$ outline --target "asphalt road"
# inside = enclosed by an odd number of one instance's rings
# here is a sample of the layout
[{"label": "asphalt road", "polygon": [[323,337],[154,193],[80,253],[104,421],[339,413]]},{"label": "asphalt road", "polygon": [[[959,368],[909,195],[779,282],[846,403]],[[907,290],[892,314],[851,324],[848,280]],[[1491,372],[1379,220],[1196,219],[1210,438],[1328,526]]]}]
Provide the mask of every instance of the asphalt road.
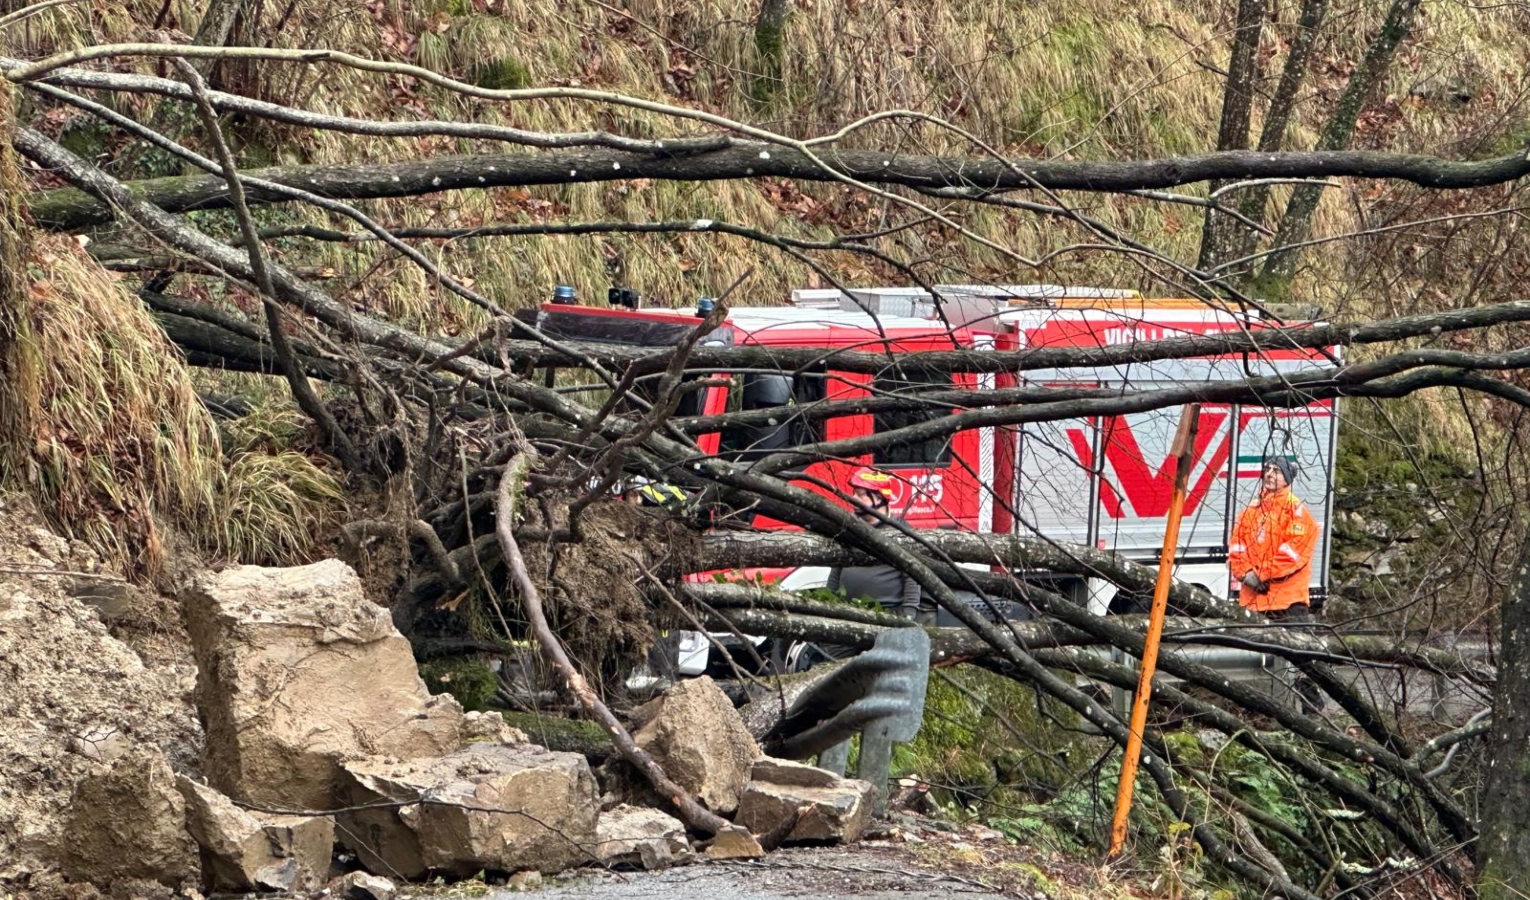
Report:
[{"label": "asphalt road", "polygon": [[[957,896],[974,900],[996,900],[1011,896],[986,888],[973,880],[924,868],[900,853],[862,846],[852,849],[786,849],[771,854],[763,860],[749,863],[703,863],[652,873],[591,872],[565,881],[551,878],[531,896],[559,900],[638,900],[643,897],[658,900],[784,900],[808,897],[853,897],[859,900],[918,900]],[[508,900],[525,894],[496,892],[493,900]]]}]

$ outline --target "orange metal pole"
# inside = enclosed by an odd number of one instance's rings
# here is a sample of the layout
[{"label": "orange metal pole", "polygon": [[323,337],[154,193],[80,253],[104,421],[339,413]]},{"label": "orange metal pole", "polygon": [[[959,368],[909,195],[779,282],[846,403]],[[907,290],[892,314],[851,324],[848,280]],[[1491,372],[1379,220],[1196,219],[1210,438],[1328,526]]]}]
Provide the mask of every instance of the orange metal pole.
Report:
[{"label": "orange metal pole", "polygon": [[1198,425],[1200,404],[1190,404],[1184,408],[1170,453],[1176,468],[1167,523],[1162,547],[1139,677],[1130,721],[1128,740],[1121,772],[1108,857],[1114,857],[1120,853],[1125,843],[1136,775],[1142,750],[1143,737],[1169,592],[1173,576],[1173,567],[1191,465],[1191,454]]}]

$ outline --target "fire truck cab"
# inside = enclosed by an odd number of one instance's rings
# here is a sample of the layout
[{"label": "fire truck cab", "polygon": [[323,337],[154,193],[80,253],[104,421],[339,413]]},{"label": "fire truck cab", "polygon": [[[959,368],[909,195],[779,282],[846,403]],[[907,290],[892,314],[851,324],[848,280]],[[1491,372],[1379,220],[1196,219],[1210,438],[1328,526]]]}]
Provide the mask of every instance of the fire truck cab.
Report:
[{"label": "fire truck cab", "polygon": [[[816,347],[888,354],[888,370],[874,375],[836,371],[829,362],[797,371],[769,366],[736,373],[706,373],[711,386],[686,393],[676,415],[691,416],[940,390],[979,389],[992,383],[992,377],[932,372],[899,362],[909,353],[991,345],[991,338],[962,328],[948,330],[937,322],[908,315],[871,315],[862,311],[789,307],[743,307],[730,309],[721,325],[700,340],[699,346]],[[993,429],[983,429],[944,439],[911,443],[855,458],[822,461],[806,466],[800,485],[840,501],[849,494],[849,477],[859,465],[872,465],[896,475],[891,511],[916,528],[952,528],[985,532],[992,528],[991,492],[982,489],[982,459],[992,457]],[[525,317],[548,336],[571,341],[671,348],[693,332],[700,320],[695,310],[604,308],[553,303],[544,305]],[[842,416],[818,422],[795,417],[774,425],[738,427],[697,436],[700,451],[737,460],[755,459],[785,447],[893,430],[940,415],[932,410]],[[763,515],[751,515],[748,524],[763,528],[787,527]],[[636,384],[636,393],[652,401],[656,377]]]}]

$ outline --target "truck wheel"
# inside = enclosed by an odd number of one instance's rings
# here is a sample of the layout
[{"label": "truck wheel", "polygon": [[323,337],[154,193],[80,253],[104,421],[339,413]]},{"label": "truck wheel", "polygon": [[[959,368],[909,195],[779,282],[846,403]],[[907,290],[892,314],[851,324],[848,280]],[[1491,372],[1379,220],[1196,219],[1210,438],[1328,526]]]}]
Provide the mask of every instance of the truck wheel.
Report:
[{"label": "truck wheel", "polygon": [[855,655],[860,652],[854,648],[841,645],[812,643],[797,640],[788,648],[783,661],[784,671],[788,673],[804,672],[819,664],[845,659]]}]

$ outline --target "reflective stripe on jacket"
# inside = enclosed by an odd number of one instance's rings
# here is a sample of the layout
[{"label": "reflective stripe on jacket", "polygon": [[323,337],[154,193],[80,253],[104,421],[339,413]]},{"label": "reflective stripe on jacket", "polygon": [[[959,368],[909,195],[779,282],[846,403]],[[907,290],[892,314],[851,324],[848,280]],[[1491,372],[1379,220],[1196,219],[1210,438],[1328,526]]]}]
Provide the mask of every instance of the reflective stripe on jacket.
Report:
[{"label": "reflective stripe on jacket", "polygon": [[1229,547],[1229,567],[1233,578],[1240,580],[1252,569],[1269,587],[1268,593],[1260,594],[1243,585],[1238,600],[1243,607],[1258,611],[1281,610],[1299,603],[1308,603],[1312,556],[1320,533],[1320,527],[1305,504],[1287,489],[1257,497],[1239,516]]}]

